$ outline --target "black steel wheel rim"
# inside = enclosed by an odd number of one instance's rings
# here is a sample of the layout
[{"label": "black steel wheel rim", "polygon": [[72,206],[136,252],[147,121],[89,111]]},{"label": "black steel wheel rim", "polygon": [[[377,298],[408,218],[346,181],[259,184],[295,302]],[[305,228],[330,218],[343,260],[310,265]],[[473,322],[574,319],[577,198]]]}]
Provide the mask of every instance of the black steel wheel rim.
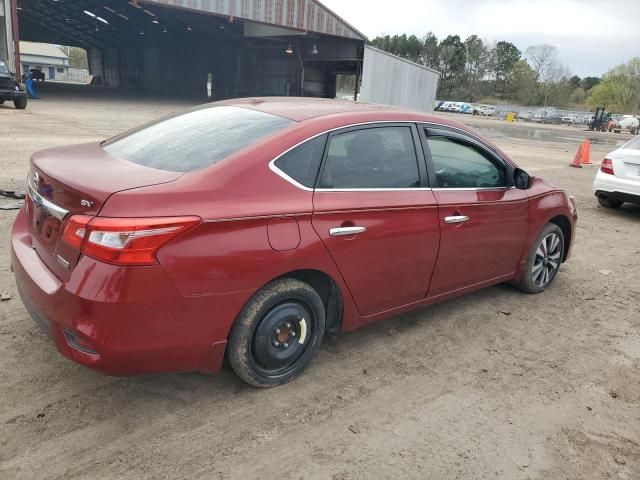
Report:
[{"label": "black steel wheel rim", "polygon": [[551,282],[558,270],[560,266],[562,258],[562,240],[557,233],[551,233],[543,238],[536,251],[531,273],[534,284],[539,288],[543,288]]},{"label": "black steel wheel rim", "polygon": [[278,377],[286,375],[296,368],[310,351],[309,347],[315,333],[316,321],[311,309],[301,301],[291,300],[279,304],[271,308],[262,318],[253,333],[251,341],[251,358],[254,368],[264,375],[270,377]]}]

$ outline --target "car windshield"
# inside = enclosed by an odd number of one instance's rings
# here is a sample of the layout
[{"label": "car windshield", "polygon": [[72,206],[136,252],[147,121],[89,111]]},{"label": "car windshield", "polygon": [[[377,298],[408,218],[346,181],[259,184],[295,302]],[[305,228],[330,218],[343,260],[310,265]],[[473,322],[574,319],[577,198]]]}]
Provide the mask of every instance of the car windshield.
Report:
[{"label": "car windshield", "polygon": [[10,73],[5,64],[1,62],[0,63],[0,74],[6,74]]},{"label": "car windshield", "polygon": [[166,119],[160,121],[125,134],[103,143],[103,148],[112,155],[134,163],[158,169],[176,172],[187,172],[204,168],[215,164],[255,142],[292,124],[292,120],[258,111],[230,106],[212,107],[208,106]]}]

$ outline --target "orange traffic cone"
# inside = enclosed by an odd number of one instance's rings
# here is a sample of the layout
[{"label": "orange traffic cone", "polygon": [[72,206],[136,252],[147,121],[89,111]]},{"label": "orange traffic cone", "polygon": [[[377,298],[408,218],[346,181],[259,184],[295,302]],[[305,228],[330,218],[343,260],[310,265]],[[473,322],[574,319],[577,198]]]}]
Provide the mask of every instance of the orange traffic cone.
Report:
[{"label": "orange traffic cone", "polygon": [[582,150],[581,161],[579,162],[583,165],[591,165],[590,158],[590,141],[586,138],[581,146]]},{"label": "orange traffic cone", "polygon": [[578,149],[578,150],[573,160],[570,164],[571,167],[578,168],[582,168],[582,160],[583,156],[584,142],[583,142]]}]

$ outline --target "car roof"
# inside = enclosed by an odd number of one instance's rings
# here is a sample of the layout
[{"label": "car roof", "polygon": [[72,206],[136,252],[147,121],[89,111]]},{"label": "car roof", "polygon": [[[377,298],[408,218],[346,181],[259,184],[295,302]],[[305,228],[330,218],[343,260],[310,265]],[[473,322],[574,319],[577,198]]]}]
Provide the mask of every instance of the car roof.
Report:
[{"label": "car roof", "polygon": [[215,103],[211,106],[232,106],[249,109],[283,117],[299,123],[317,123],[320,129],[337,128],[357,123],[394,122],[421,122],[450,127],[465,132],[482,140],[505,158],[509,158],[501,149],[479,132],[468,126],[442,117],[401,108],[377,104],[366,103],[335,99],[325,99],[302,97],[263,97],[259,98],[231,99]]},{"label": "car roof", "polygon": [[413,118],[419,115],[423,118],[424,114],[417,112],[384,105],[358,102],[347,100],[298,97],[264,97],[260,98],[235,99],[216,103],[219,105],[226,105],[252,109],[258,111],[283,117],[298,122],[332,116],[372,113],[389,113],[398,114],[405,113]]}]

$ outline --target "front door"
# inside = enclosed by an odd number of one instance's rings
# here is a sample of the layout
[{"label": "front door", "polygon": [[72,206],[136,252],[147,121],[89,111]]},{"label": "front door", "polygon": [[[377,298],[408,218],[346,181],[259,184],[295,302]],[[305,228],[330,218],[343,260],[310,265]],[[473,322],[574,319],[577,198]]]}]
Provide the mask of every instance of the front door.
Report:
[{"label": "front door", "polygon": [[55,79],[55,71],[54,67],[49,67],[49,79]]},{"label": "front door", "polygon": [[495,152],[471,136],[450,130],[425,129],[423,139],[435,196],[439,206],[439,218],[441,230],[441,243],[439,256],[429,291],[429,297],[435,297],[510,275],[516,271],[528,233],[528,197],[526,192],[512,187],[512,167]]},{"label": "front door", "polygon": [[313,226],[334,259],[353,297],[359,312],[365,317],[420,300],[425,297],[437,256],[440,232],[437,207],[433,193],[428,187],[425,165],[415,124],[380,124],[344,130],[330,134],[319,182],[314,195]]}]

